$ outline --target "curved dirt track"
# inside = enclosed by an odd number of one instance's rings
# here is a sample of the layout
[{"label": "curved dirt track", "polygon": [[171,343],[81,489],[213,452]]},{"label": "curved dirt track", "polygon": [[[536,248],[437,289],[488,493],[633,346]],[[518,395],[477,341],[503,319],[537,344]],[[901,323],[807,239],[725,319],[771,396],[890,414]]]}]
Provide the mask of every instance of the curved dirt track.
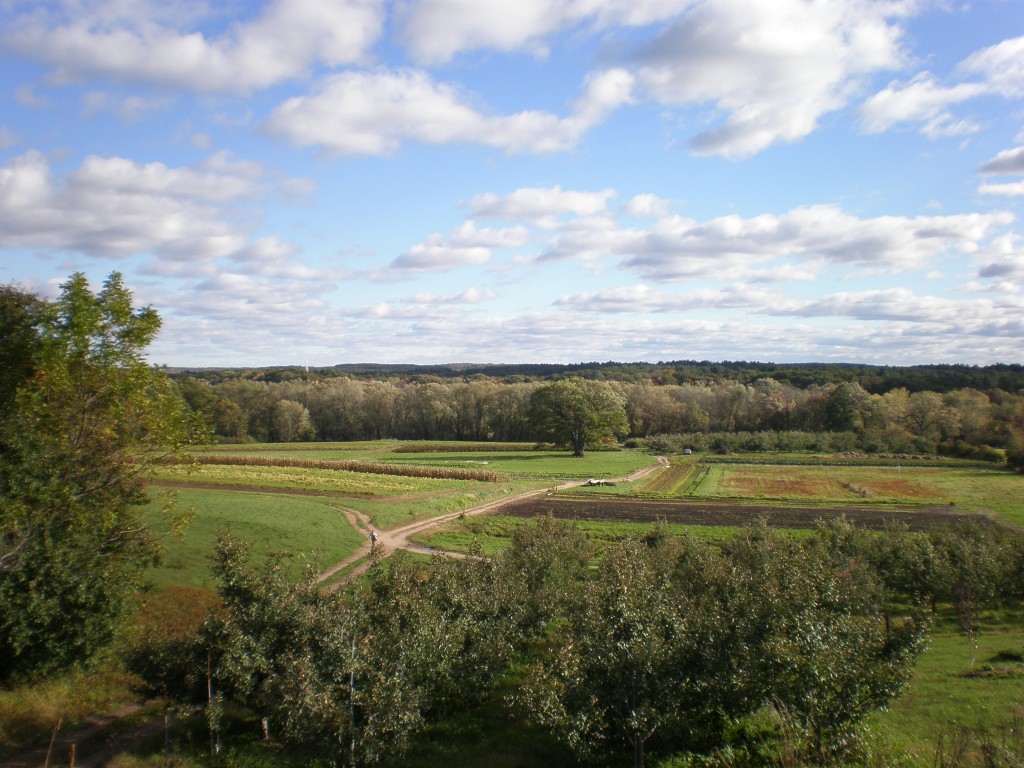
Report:
[{"label": "curved dirt track", "polygon": [[[375,545],[381,556],[386,556],[400,549],[427,554],[440,553],[448,556],[465,557],[464,554],[432,549],[412,542],[410,537],[454,519],[493,512],[510,504],[524,502],[556,491],[584,485],[586,481],[570,481],[556,486],[521,493],[493,501],[468,509],[412,523],[387,531],[377,531],[377,540]],[[369,539],[372,523],[365,514],[349,508],[339,507],[353,525],[367,536],[366,542],[353,554],[322,572],[318,577],[318,581],[327,581],[340,572],[349,569],[333,586],[340,585],[364,573],[371,564],[371,544]],[[642,468],[621,478],[615,478],[614,483],[641,479],[657,469],[669,466],[668,458],[658,455],[657,463]]]}]

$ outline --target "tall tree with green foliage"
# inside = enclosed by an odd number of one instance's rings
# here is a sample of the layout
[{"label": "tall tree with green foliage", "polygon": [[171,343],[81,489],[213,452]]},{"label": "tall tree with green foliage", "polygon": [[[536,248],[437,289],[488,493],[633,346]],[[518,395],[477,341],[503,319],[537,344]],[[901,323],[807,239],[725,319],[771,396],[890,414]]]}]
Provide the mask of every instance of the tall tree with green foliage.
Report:
[{"label": "tall tree with green foliage", "polygon": [[56,301],[24,300],[7,290],[0,367],[6,371],[4,417],[0,430],[0,681],[19,674],[44,673],[85,658],[107,641],[145,569],[158,554],[157,542],[139,507],[149,501],[141,478],[157,463],[176,458],[181,448],[199,436],[194,420],[164,374],[146,363],[143,354],[161,325],[153,308],[135,309],[119,274],[113,273],[95,295],[82,273],[71,276]]},{"label": "tall tree with green foliage", "polygon": [[530,420],[539,435],[556,443],[570,446],[575,457],[583,457],[586,445],[627,433],[629,428],[623,400],[606,382],[569,378],[542,387],[533,393],[530,403]]}]

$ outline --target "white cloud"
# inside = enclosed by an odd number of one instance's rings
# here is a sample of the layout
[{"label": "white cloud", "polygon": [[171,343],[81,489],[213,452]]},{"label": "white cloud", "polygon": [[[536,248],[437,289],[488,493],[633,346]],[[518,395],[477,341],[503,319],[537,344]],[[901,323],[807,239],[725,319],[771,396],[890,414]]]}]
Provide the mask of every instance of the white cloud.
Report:
[{"label": "white cloud", "polygon": [[581,216],[592,216],[606,213],[609,199],[615,196],[615,190],[605,189],[599,192],[564,190],[558,185],[545,188],[520,188],[505,196],[488,193],[473,198],[466,203],[473,211],[473,218],[537,222],[542,228],[550,227],[562,215]]},{"label": "white cloud", "polygon": [[489,116],[476,108],[473,97],[454,85],[434,82],[425,72],[414,70],[389,71],[380,70],[372,72],[345,72],[324,79],[313,94],[288,99],[276,108],[265,125],[270,133],[286,137],[298,146],[318,146],[335,155],[386,155],[395,152],[405,140],[437,145],[463,143],[488,145],[512,154],[556,152],[571,149],[590,128],[605,119],[610,112],[629,100],[633,77],[623,70],[612,70],[592,76],[585,84],[585,89],[569,118],[538,111],[525,111],[510,115]]},{"label": "white cloud", "polygon": [[430,293],[423,293],[417,294],[410,299],[408,303],[419,304],[440,304],[473,305],[479,304],[486,300],[495,298],[497,294],[493,291],[473,287],[456,294],[446,295],[441,295]]},{"label": "white cloud", "polygon": [[871,134],[888,130],[899,123],[910,122],[923,122],[922,132],[931,137],[962,135],[976,131],[977,127],[969,120],[956,120],[948,107],[987,93],[988,89],[983,83],[964,83],[949,87],[941,86],[931,73],[922,73],[906,84],[894,82],[867,100],[861,107],[863,128]]},{"label": "white cloud", "polygon": [[191,91],[244,91],[267,87],[302,74],[315,64],[334,66],[362,62],[379,36],[384,19],[381,0],[271,0],[251,20],[234,24],[221,34],[210,38],[193,27],[198,19],[179,12],[182,6],[143,1],[126,3],[115,0],[82,0],[78,2],[38,7],[6,20],[1,46],[54,67],[57,80],[72,80],[85,73]]},{"label": "white cloud", "polygon": [[529,230],[520,226],[501,229],[477,229],[473,221],[466,221],[447,240],[437,233],[428,236],[424,242],[415,245],[392,262],[390,269],[415,272],[446,271],[461,266],[483,264],[490,260],[493,248],[517,247],[525,244],[529,238]]},{"label": "white cloud", "polygon": [[701,309],[734,309],[738,308],[755,309],[777,306],[783,299],[779,292],[754,289],[744,284],[735,284],[723,289],[704,289],[678,294],[671,294],[643,285],[615,288],[560,297],[555,305],[576,311],[602,313],[683,313]]},{"label": "white cloud", "polygon": [[194,262],[239,254],[247,247],[246,233],[231,223],[223,206],[241,200],[251,200],[267,192],[260,165],[238,161],[221,152],[194,166],[174,168],[158,163],[141,165],[124,158],[90,156],[64,180],[54,179],[44,155],[32,150],[0,167],[0,246],[71,251],[98,257],[119,258],[148,252],[170,260]]},{"label": "white cloud", "polygon": [[969,118],[956,119],[949,108],[960,103],[985,95],[997,95],[1007,98],[1018,98],[1024,95],[1024,37],[1017,37],[975,52],[959,64],[957,69],[960,77],[973,78],[951,85],[943,85],[932,73],[921,72],[908,83],[894,82],[868,99],[861,107],[863,127],[869,132],[882,132],[902,123],[921,123],[921,132],[932,138],[963,135],[978,131],[978,126]]},{"label": "white cloud", "polygon": [[1024,145],[1000,152],[991,160],[986,163],[979,169],[979,173],[987,175],[1012,174],[1024,174]]},{"label": "white cloud", "polygon": [[635,196],[625,203],[624,210],[628,215],[640,218],[657,218],[667,215],[668,209],[668,202],[653,194],[640,194]]},{"label": "white cloud", "polygon": [[992,91],[1008,98],[1018,98],[1024,95],[1024,36],[1004,40],[997,44],[975,52],[961,63],[959,68],[966,74],[979,76]]},{"label": "white cloud", "polygon": [[983,184],[979,186],[978,190],[979,194],[1010,196],[1024,196],[1024,181],[1019,181],[1010,183],[995,183]]},{"label": "white cloud", "polygon": [[674,17],[697,0],[519,0],[513,3],[501,0],[404,0],[396,4],[395,15],[399,38],[415,60],[423,64],[441,64],[462,52],[484,48],[508,52],[520,50],[542,56],[547,53],[545,38],[561,30],[584,24],[598,30],[614,26],[640,26]]},{"label": "white cloud", "polygon": [[889,21],[908,12],[906,4],[869,2],[865,0],[776,0],[770,4],[758,0],[721,0],[699,4],[673,24],[641,54],[642,65],[637,72],[638,84],[648,96],[666,105],[711,104],[727,116],[722,124],[695,137],[692,143],[696,153],[737,158],[752,155],[776,143],[796,141],[814,131],[821,116],[844,106],[865,75],[899,66],[902,56],[899,46],[901,28]]},{"label": "white cloud", "polygon": [[713,277],[735,279],[748,273],[753,266],[783,259],[821,260],[831,264],[875,266],[888,271],[898,271],[921,266],[949,252],[974,253],[993,229],[1010,223],[1014,217],[1005,213],[907,218],[891,216],[860,220],[836,207],[823,205],[795,209],[781,216],[764,215],[746,219],[736,216],[719,217],[704,224],[676,217],[663,220],[634,243],[623,264],[652,279],[673,280]]},{"label": "white cloud", "polygon": [[992,307],[988,302],[970,301],[961,301],[931,296],[919,296],[904,287],[856,292],[841,292],[823,296],[813,301],[801,303],[795,306],[781,307],[770,310],[771,314],[811,317],[843,317],[865,320],[929,322],[948,322],[964,320],[967,314],[977,319],[991,314]]}]

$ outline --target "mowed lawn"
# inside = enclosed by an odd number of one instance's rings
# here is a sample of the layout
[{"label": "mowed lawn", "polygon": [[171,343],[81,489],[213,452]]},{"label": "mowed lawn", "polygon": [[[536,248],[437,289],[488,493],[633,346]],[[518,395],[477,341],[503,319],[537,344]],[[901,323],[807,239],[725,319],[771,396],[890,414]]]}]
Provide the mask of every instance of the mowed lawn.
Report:
[{"label": "mowed lawn", "polygon": [[[185,488],[177,491],[181,508],[195,508],[195,516],[182,539],[167,535],[163,537],[165,552],[162,565],[149,571],[149,580],[157,588],[171,585],[210,586],[213,582],[210,570],[211,559],[219,532],[225,529],[251,542],[254,554],[261,558],[276,551],[290,554],[290,569],[294,577],[300,576],[306,563],[318,563],[324,568],[347,557],[362,544],[365,536],[348,522],[335,500],[292,495]],[[160,501],[155,498],[146,512],[158,529],[163,528],[159,520]]]}]

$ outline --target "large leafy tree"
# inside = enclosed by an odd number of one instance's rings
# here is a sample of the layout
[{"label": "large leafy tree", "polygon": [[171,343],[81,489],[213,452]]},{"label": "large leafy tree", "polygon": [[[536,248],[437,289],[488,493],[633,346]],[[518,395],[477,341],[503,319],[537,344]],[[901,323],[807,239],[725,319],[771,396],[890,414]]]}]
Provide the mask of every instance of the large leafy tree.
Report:
[{"label": "large leafy tree", "polygon": [[570,446],[575,457],[583,457],[586,446],[600,440],[624,434],[628,431],[628,423],[623,400],[610,385],[604,382],[573,378],[568,378],[542,387],[533,393],[530,403],[530,420],[538,434],[557,443]]},{"label": "large leafy tree", "polygon": [[139,505],[149,501],[141,480],[154,464],[172,458],[198,434],[188,410],[163,374],[146,363],[142,354],[160,328],[159,315],[151,308],[135,309],[119,274],[113,273],[95,295],[82,273],[71,276],[54,302],[46,302],[8,287],[4,295],[0,369],[4,369],[4,418],[0,428],[0,681],[17,674],[46,672],[87,657],[110,636],[145,567],[158,555],[157,540],[143,519]]}]

